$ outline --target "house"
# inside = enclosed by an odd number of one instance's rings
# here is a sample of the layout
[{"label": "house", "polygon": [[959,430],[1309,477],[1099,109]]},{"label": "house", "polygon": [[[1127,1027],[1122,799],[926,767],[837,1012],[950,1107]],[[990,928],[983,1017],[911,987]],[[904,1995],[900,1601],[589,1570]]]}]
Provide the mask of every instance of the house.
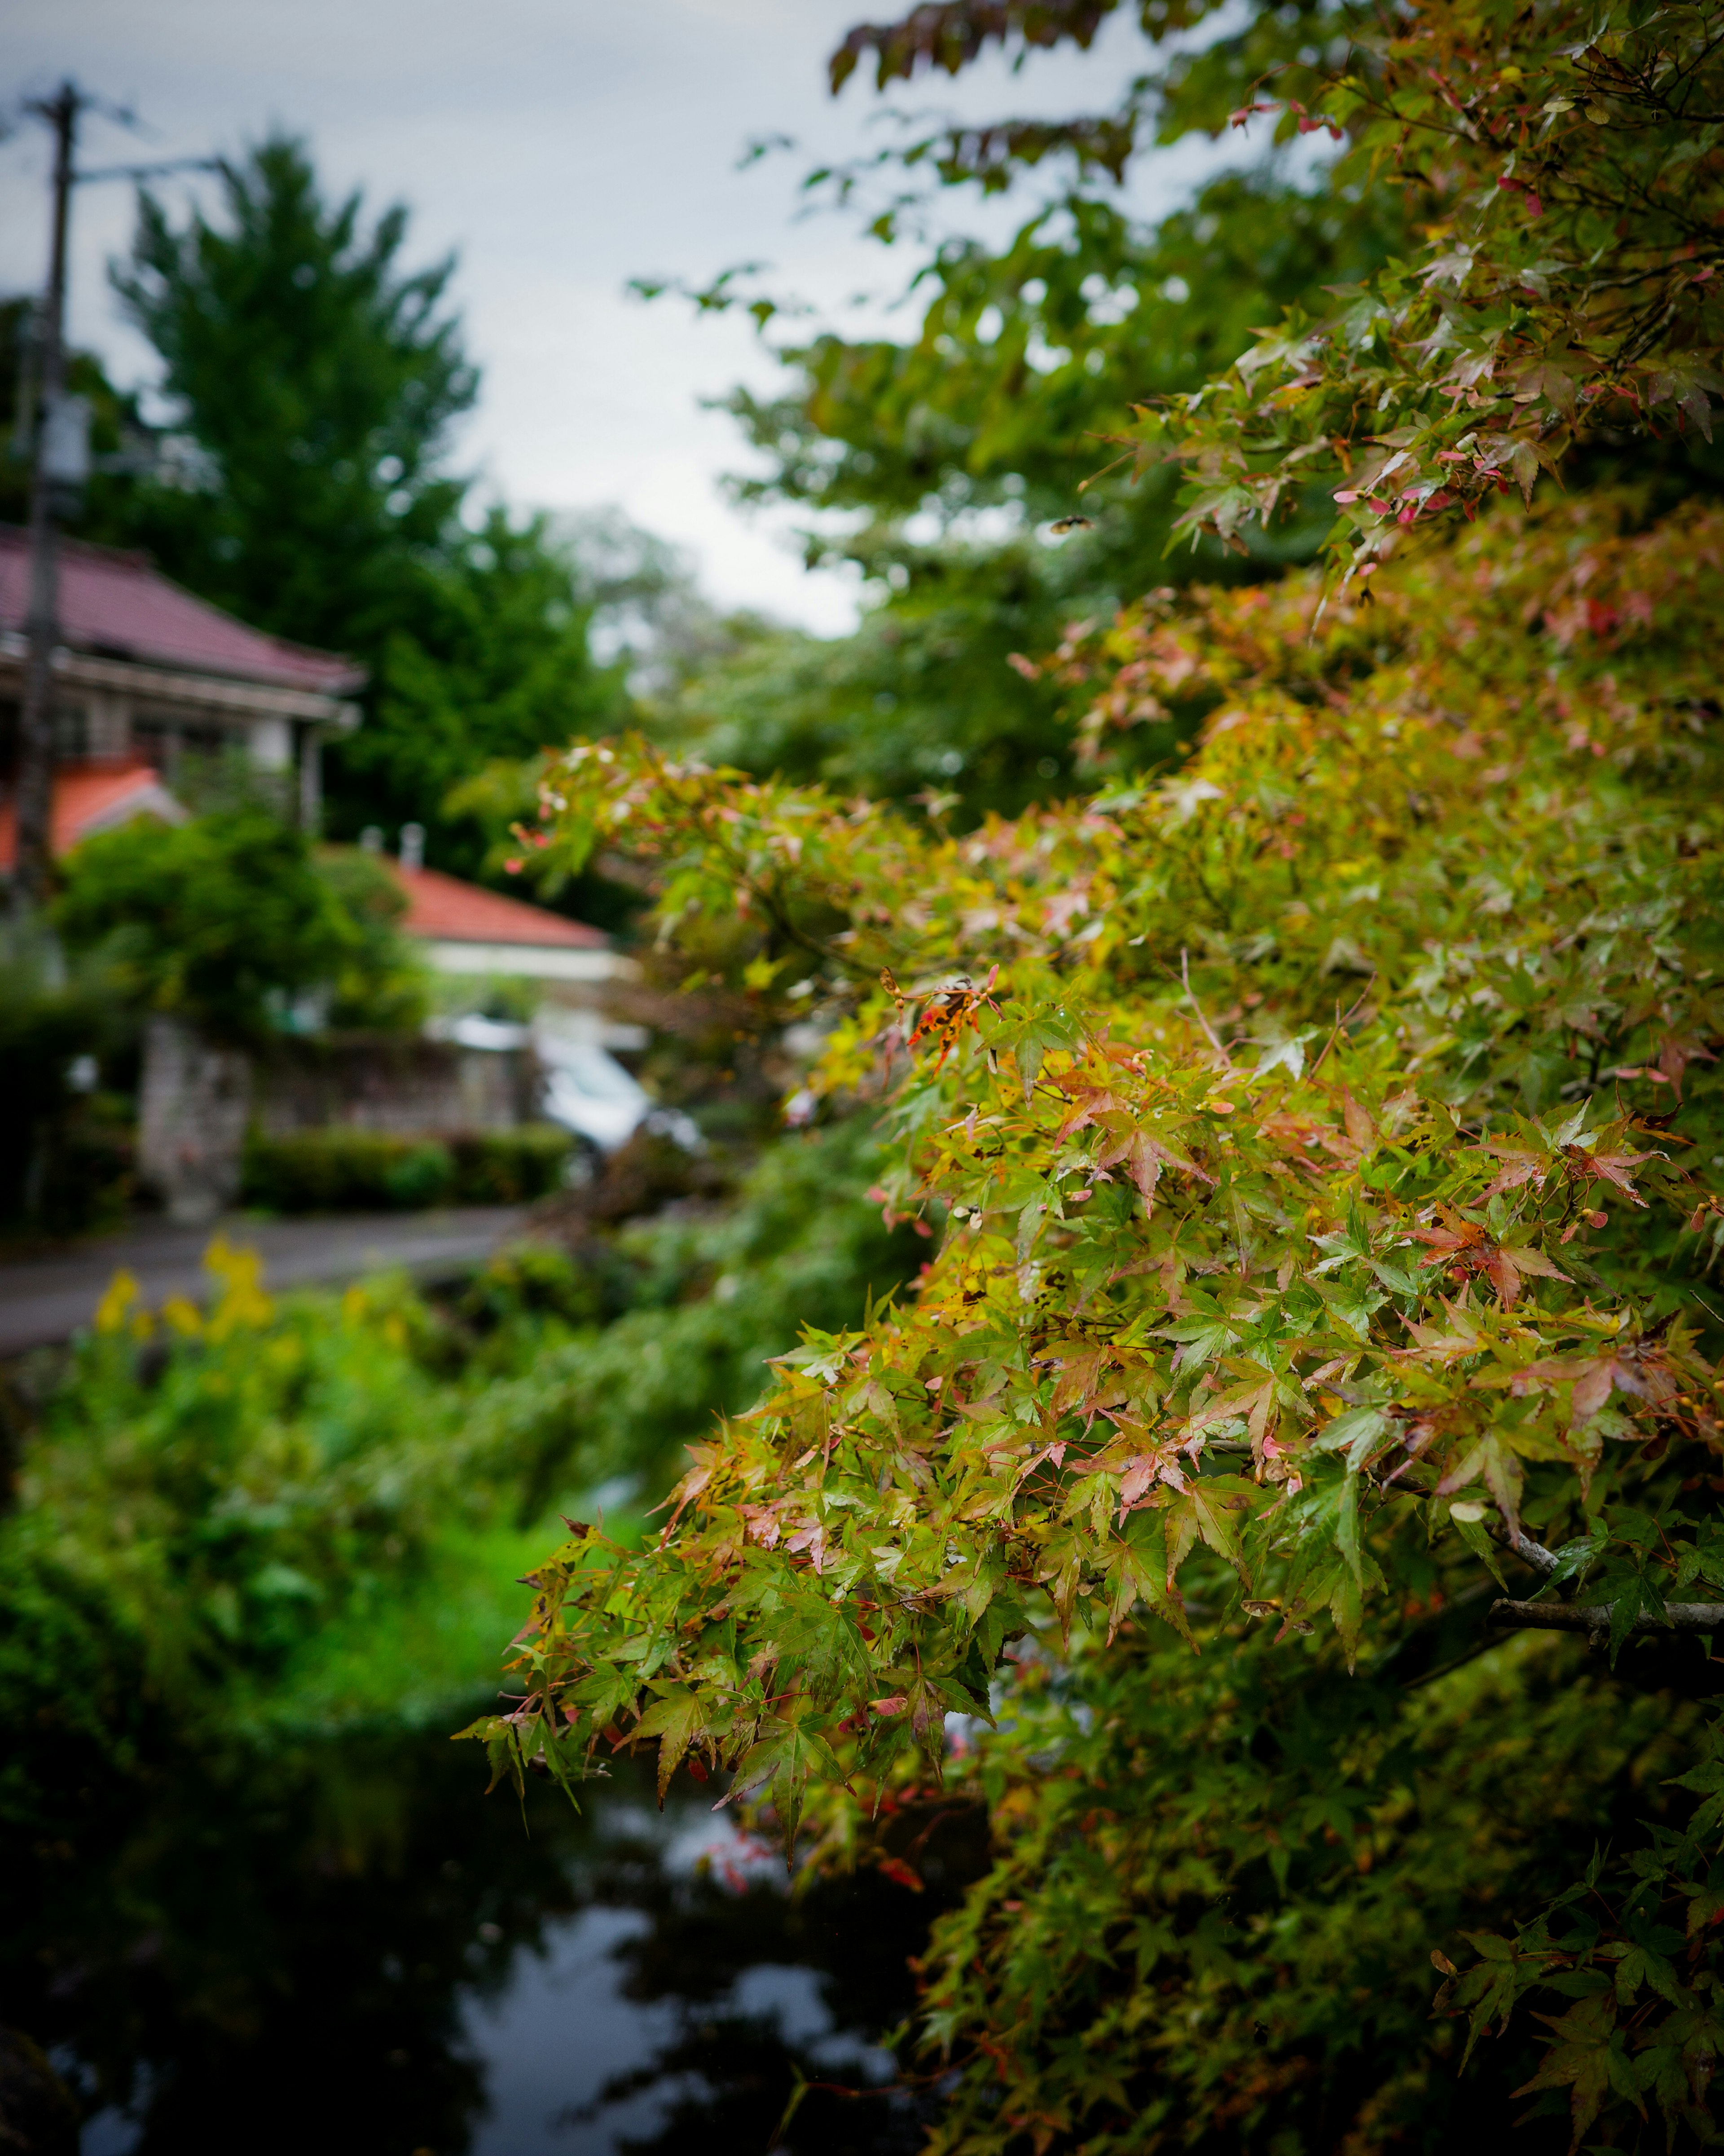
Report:
[{"label": "house", "polygon": [[[600,931],[423,866],[423,832],[411,825],[403,833],[404,860],[389,863],[408,900],[402,926],[439,973],[468,977],[477,996],[494,980],[531,983],[536,1013],[531,1025],[505,1026],[475,1013],[443,1020],[414,1052],[401,1046],[387,1070],[327,1046],[320,1060],[283,1041],[276,1063],[238,1085],[239,1120],[209,1190],[193,1175],[185,1191],[175,1161],[210,1112],[209,1088],[164,1064],[153,1085],[163,1131],[155,1177],[173,1204],[203,1209],[237,1188],[239,1135],[249,1111],[267,1129],[333,1121],[376,1128],[501,1127],[542,1111],[605,1150],[621,1144],[651,1108],[647,1094],[608,1051],[645,1045],[644,1029],[618,1022],[603,1005],[605,984],[631,979],[635,970]],[[55,747],[51,842],[55,855],[139,814],[183,822],[187,813],[172,790],[188,757],[236,749],[287,779],[300,824],[316,828],[322,742],[357,726],[365,674],[349,660],[258,631],[172,583],[143,555],[66,541],[59,548],[58,643],[51,660]],[[27,531],[0,525],[0,873],[15,861],[18,730],[28,655],[30,546]],[[146,1067],[144,1124],[151,1126],[151,1078]],[[202,1051],[188,1040],[179,1061]]]},{"label": "house", "polygon": [[[632,979],[639,970],[597,929],[422,865],[423,831],[411,824],[403,832],[402,858],[387,862],[408,901],[399,925],[419,945],[433,970],[449,975],[533,984],[536,1008],[529,1024],[511,1024],[474,1014],[441,1022],[437,1031],[464,1050],[509,1052],[531,1049],[544,1078],[541,1111],[606,1152],[621,1145],[652,1111],[651,1098],[611,1051],[644,1048],[647,1029],[611,1016],[598,992],[604,984]],[[666,1126],[682,1142],[698,1142],[685,1118],[675,1117]]]},{"label": "house", "polygon": [[408,901],[398,926],[418,942],[429,965],[439,973],[546,982],[597,983],[616,978],[625,964],[611,949],[609,938],[595,928],[423,866],[414,857],[416,850],[409,840],[402,860],[388,863]]},{"label": "house", "polygon": [[[59,551],[58,644],[53,660],[57,790],[85,774],[146,772],[171,788],[186,754],[242,747],[260,767],[290,775],[300,820],[315,827],[320,803],[320,755],[324,739],[355,728],[361,715],[351,698],[364,685],[365,673],[343,656],[302,647],[251,628],[172,583],[143,555],[63,540]],[[0,525],[0,784],[9,783],[16,766],[18,720],[27,660],[30,547],[27,531]],[[130,793],[141,798],[145,782],[136,780]],[[106,796],[111,811],[126,795]]]},{"label": "house", "polygon": [[[81,840],[144,814],[170,824],[186,821],[187,810],[168,790],[157,772],[147,763],[129,762],[67,765],[56,773],[52,805],[51,845],[56,857],[67,853]],[[13,799],[0,797],[0,875],[11,872],[16,852],[16,811]]]}]

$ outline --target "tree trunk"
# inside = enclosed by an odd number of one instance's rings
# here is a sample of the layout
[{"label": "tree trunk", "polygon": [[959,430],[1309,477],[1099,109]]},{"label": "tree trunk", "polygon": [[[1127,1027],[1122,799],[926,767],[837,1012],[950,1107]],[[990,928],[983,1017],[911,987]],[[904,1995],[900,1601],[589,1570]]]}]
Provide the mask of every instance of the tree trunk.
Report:
[{"label": "tree trunk", "polygon": [[250,1106],[252,1075],[249,1060],[242,1052],[215,1045],[179,1020],[160,1016],[151,1020],[146,1032],[141,1092],[138,1155],[141,1173],[163,1202],[172,1220],[188,1224],[205,1223],[233,1204],[239,1196],[244,1139]]}]

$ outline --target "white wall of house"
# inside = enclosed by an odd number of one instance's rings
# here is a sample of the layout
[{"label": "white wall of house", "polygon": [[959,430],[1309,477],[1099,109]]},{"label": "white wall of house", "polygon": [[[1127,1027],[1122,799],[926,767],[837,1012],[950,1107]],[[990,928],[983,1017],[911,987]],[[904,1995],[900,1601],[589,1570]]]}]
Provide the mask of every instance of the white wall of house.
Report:
[{"label": "white wall of house", "polygon": [[422,947],[428,963],[437,972],[449,974],[596,983],[634,978],[638,970],[632,961],[607,949],[484,942],[426,937]]}]

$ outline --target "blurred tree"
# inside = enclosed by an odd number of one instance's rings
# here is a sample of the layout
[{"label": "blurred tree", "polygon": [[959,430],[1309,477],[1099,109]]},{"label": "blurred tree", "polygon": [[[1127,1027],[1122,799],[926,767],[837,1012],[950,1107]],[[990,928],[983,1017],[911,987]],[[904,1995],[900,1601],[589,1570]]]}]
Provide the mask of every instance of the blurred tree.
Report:
[{"label": "blurred tree", "polygon": [[516,517],[493,506],[475,530],[467,514],[469,481],[449,469],[451,428],[474,403],[479,384],[447,297],[454,259],[413,271],[403,265],[408,213],[396,204],[367,223],[362,194],[328,200],[303,141],[276,134],[225,173],[219,215],[193,208],[179,224],[145,192],[131,254],[113,276],[131,316],[159,352],[179,434],[189,451],[131,489],[122,527],[192,588],[279,634],[351,653],[372,670],[366,724],[328,757],[326,819],[334,834],[351,838],[366,824],[425,824],[431,860],[466,875],[481,871],[485,844],[469,822],[444,814],[444,796],[480,764],[618,723],[628,710],[623,667],[595,658],[590,639],[596,608],[641,576],[648,543],[608,520],[621,567],[587,558],[541,516]]},{"label": "blurred tree", "polygon": [[423,587],[414,607],[382,643],[372,710],[364,726],[332,753],[333,829],[351,834],[367,822],[389,825],[414,819],[436,827],[439,863],[466,875],[485,865],[486,835],[458,810],[450,814],[446,798],[485,761],[531,757],[543,747],[618,725],[629,710],[625,660],[600,663],[591,640],[598,596],[574,554],[541,516],[515,521],[502,507],[491,507],[476,535],[456,529],[422,569]]},{"label": "blurred tree", "polygon": [[127,311],[163,359],[163,388],[203,455],[188,483],[141,489],[136,528],[172,573],[263,628],[368,658],[427,598],[420,555],[444,545],[464,490],[444,469],[451,425],[475,400],[478,377],[462,350],[459,321],[444,305],[453,259],[409,273],[399,264],[408,213],[393,205],[367,229],[361,194],[327,202],[302,141],[276,134],[223,174],[219,221],[194,208],[177,227],[160,200],[143,191],[131,257],[112,273]]},{"label": "blurred tree", "polygon": [[[382,865],[343,857],[332,870],[321,869],[305,835],[249,804],[170,827],[142,819],[85,840],[69,858],[55,923],[73,951],[101,950],[120,994],[144,1009],[181,1018],[215,1038],[244,1043],[279,1019],[285,999],[310,989],[337,993],[355,1008],[385,1008],[408,1022],[421,1014],[399,988],[406,958],[389,926],[398,903],[379,887],[393,882]],[[379,994],[367,993],[367,975]]]},{"label": "blurred tree", "polygon": [[[1326,187],[1311,156],[1280,149],[1212,180],[1154,225],[1132,215],[1116,192],[1142,152],[1198,132],[1224,135],[1256,72],[1330,37],[1340,18],[1319,6],[1250,9],[1190,50],[1163,46],[1167,33],[1202,24],[1213,12],[1195,1],[1140,11],[1144,35],[1162,50],[1116,113],[914,135],[863,167],[815,172],[808,184],[865,216],[876,239],[921,251],[908,290],[922,308],[917,331],[904,341],[828,333],[775,347],[793,373],[778,397],[737,390],[728,402],[764,465],[732,485],[741,501],[788,503],[810,512],[809,563],[850,562],[867,578],[874,608],[851,646],[746,653],[680,696],[681,721],[745,767],[905,796],[928,786],[959,792],[968,817],[1070,790],[1070,734],[1058,689],[1013,664],[1053,649],[1075,620],[1101,618],[1167,581],[1257,579],[1312,557],[1329,519],[1298,514],[1232,553],[1210,537],[1169,557],[1178,478],[1172,467],[1083,493],[1136,402],[1198,389],[1302,291],[1369,277],[1404,239],[1405,211],[1393,187]],[[1087,44],[1107,5],[1053,8],[926,7],[849,38],[832,63],[835,89],[870,49],[886,82],[936,64],[955,73],[993,38],[1025,53],[1067,38]],[[941,189],[998,193],[1024,182],[1032,166],[1038,198],[1003,247],[961,236],[931,241],[926,197]],[[705,310],[749,306],[768,336],[793,313],[747,279],[727,274],[693,297]],[[1135,765],[1163,760],[1179,742],[1160,726],[1138,729],[1119,754]],[[907,185],[883,203],[875,183],[895,165]]]},{"label": "blurred tree", "polygon": [[[90,407],[90,444],[95,470],[72,526],[80,537],[125,542],[131,532],[130,507],[138,469],[150,459],[153,447],[151,433],[141,419],[136,394],[117,389],[96,355],[74,350],[67,355],[67,383],[71,393],[88,398]],[[35,300],[27,295],[0,298],[0,521],[19,525],[28,522],[31,444],[27,428],[20,425],[21,393],[32,373]]]}]

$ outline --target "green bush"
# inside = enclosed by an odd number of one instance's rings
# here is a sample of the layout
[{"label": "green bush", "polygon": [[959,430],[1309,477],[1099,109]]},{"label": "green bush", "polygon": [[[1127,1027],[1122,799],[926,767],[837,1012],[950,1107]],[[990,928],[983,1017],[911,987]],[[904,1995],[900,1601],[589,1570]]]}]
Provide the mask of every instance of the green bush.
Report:
[{"label": "green bush", "polygon": [[131,1146],[126,1104],[112,1095],[83,1095],[72,1085],[72,1070],[78,1059],[111,1061],[124,1045],[125,1020],[86,975],[56,985],[38,966],[18,962],[0,968],[0,1224],[64,1235],[100,1226],[123,1215],[131,1189]]},{"label": "green bush", "polygon": [[432,1205],[525,1203],[544,1196],[560,1185],[572,1143],[567,1133],[551,1124],[535,1124],[509,1131],[467,1133],[439,1138],[333,1127],[279,1136],[254,1135],[248,1145],[243,1190],[245,1202],[284,1213],[358,1209],[412,1209]]},{"label": "green bush", "polygon": [[[878,1140],[859,1121],[786,1137],[756,1163],[724,1214],[639,1221],[575,1253],[534,1242],[500,1250],[447,1305],[427,1298],[400,1276],[272,1299],[254,1253],[211,1245],[212,1296],[143,1312],[137,1283],[121,1274],[40,1399],[22,1414],[10,1511],[0,1512],[0,1826],[49,1833],[72,1789],[143,1771],[171,1743],[190,1742],[211,1758],[244,1732],[444,1709],[491,1676],[528,1604],[518,1582],[552,1512],[622,1476],[655,1496],[721,1409],[746,1408],[803,1322],[842,1326],[913,1271],[926,1245],[906,1226],[890,1231],[864,1190],[883,1167]],[[398,1164],[414,1143],[326,1131],[392,1147]]]},{"label": "green bush", "polygon": [[172,827],[141,819],[83,841],[65,864],[64,891],[54,908],[55,924],[71,950],[102,952],[120,996],[135,1004],[176,1014],[218,1037],[242,1040],[266,1031],[276,998],[324,985],[353,964],[363,947],[361,927],[333,886],[318,874],[306,837],[252,804]]},{"label": "green bush", "polygon": [[516,1131],[455,1136],[447,1142],[454,1163],[454,1198],[458,1204],[525,1203],[546,1195],[562,1184],[574,1146],[568,1132],[552,1124],[541,1123],[524,1126]]}]

